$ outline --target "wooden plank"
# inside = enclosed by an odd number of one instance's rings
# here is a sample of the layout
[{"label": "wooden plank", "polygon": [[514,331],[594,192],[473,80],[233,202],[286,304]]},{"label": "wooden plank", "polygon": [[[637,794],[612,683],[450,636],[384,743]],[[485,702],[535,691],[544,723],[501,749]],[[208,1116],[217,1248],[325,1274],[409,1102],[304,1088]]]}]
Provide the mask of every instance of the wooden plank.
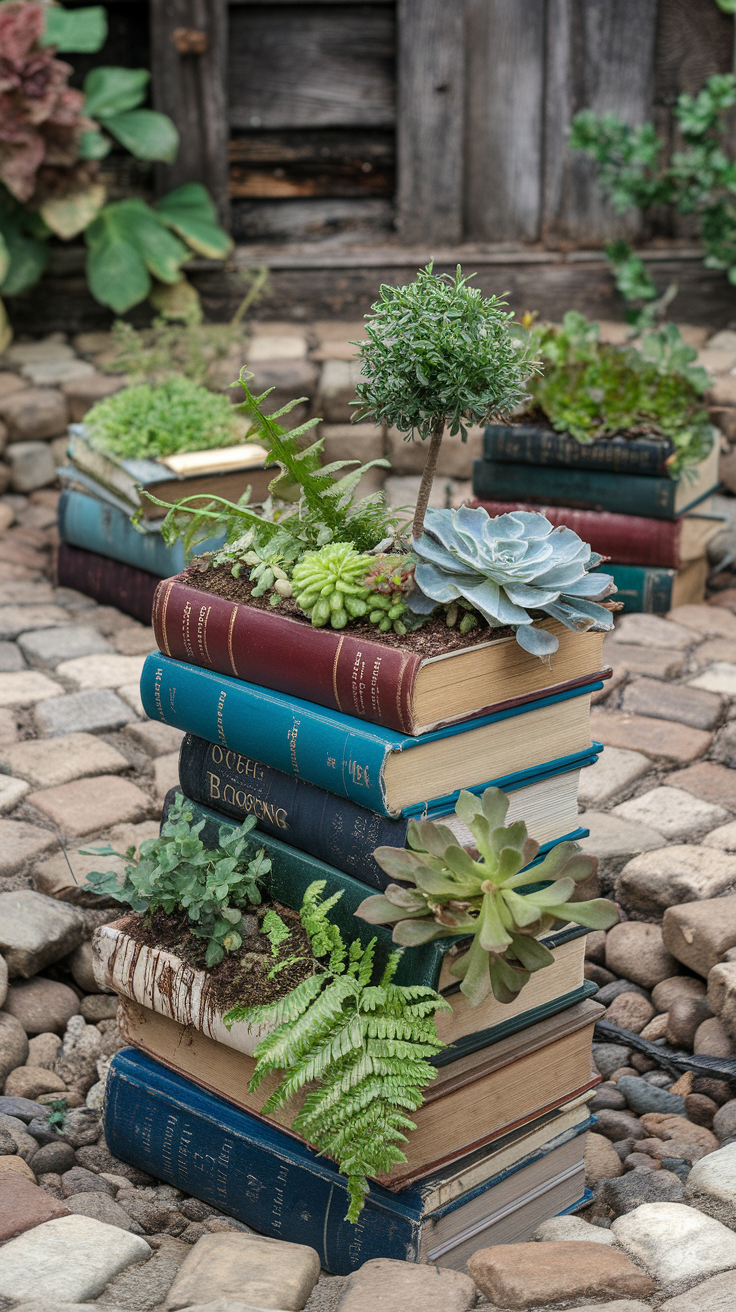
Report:
[{"label": "wooden plank", "polygon": [[[212,194],[223,222],[227,221],[228,207],[227,113],[224,72],[227,37],[227,0],[151,0],[152,78],[152,100],[155,108],[170,115],[180,131],[180,149],[173,165],[159,164],[156,170],[157,190],[161,193],[191,181],[201,182]],[[173,38],[177,28],[203,33],[204,53],[179,53]]]},{"label": "wooden plank", "polygon": [[382,5],[301,6],[297,4],[262,5],[237,5],[230,10],[230,33],[227,77],[231,127],[269,129],[329,127],[393,127],[395,112],[395,20],[392,8]]},{"label": "wooden plank", "polygon": [[540,225],[545,43],[545,0],[468,0],[466,7],[466,59],[465,237],[477,240],[537,239]]},{"label": "wooden plank", "polygon": [[551,243],[562,241],[599,244],[618,236],[634,237],[640,225],[635,216],[616,216],[597,185],[597,167],[591,160],[569,150],[566,140],[572,118],[580,109],[589,108],[600,114],[615,113],[628,123],[643,123],[651,114],[657,0],[547,0],[547,55],[543,179],[543,236]]},{"label": "wooden plank", "polygon": [[231,139],[229,145],[231,197],[259,198],[327,196],[340,197],[392,196],[395,188],[394,133],[385,129],[326,129],[246,133]]},{"label": "wooden plank", "polygon": [[459,241],[463,233],[462,205],[464,112],[464,0],[398,0],[397,135],[398,184],[397,188],[398,228],[402,241]]}]

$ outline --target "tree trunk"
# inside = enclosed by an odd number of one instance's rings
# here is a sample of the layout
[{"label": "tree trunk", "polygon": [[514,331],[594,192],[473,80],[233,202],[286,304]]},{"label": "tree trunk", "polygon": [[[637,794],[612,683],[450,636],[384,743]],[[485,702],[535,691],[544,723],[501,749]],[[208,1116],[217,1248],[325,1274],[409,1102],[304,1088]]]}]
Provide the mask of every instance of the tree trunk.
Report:
[{"label": "tree trunk", "polygon": [[412,537],[417,540],[423,533],[424,520],[437,467],[439,454],[444,432],[446,418],[443,414],[435,422],[430,443],[430,447],[422,476],[412,527]]}]

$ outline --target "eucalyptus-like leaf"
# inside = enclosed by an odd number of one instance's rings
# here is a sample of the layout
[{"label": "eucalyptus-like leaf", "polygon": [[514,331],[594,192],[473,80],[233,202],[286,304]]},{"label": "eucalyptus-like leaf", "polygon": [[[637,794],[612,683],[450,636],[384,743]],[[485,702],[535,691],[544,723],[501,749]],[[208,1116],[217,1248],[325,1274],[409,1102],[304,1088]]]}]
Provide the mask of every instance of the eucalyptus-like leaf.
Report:
[{"label": "eucalyptus-like leaf", "polygon": [[575,880],[564,877],[559,879],[552,884],[536,891],[527,894],[525,900],[531,905],[544,908],[561,905],[573,894],[575,887]]},{"label": "eucalyptus-like leaf", "polygon": [[526,898],[520,896],[510,889],[504,888],[500,891],[500,896],[517,926],[527,926],[537,923],[540,918],[540,909]]},{"label": "eucalyptus-like leaf", "polygon": [[491,960],[489,973],[492,989],[496,1000],[502,1003],[512,1002],[530,978],[530,972],[508,961],[504,957],[496,956]]},{"label": "eucalyptus-like leaf", "polygon": [[608,929],[618,922],[619,916],[615,904],[605,899],[601,898],[583,902],[575,902],[557,906],[547,905],[544,909],[548,914],[553,915],[558,919],[571,921],[595,930],[603,930]]},{"label": "eucalyptus-like leaf", "polygon": [[453,929],[439,925],[433,919],[423,919],[421,920],[403,920],[396,924],[392,936],[394,942],[410,947],[419,946],[438,938],[450,936],[457,932]]},{"label": "eucalyptus-like leaf", "polygon": [[512,938],[512,952],[527,971],[534,972],[547,966],[554,964],[554,955],[545,945],[535,938],[514,934]]},{"label": "eucalyptus-like leaf", "polygon": [[495,895],[486,893],[484,897],[479,918],[477,937],[481,947],[487,952],[501,952],[512,943],[510,935],[503,925],[496,902]]}]

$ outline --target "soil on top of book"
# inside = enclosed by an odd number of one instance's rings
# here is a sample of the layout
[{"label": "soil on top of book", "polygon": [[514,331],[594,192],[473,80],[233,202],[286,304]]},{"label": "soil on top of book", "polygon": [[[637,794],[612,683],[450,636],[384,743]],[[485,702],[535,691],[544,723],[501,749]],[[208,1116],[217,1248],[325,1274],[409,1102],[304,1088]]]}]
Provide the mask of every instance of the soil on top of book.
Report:
[{"label": "soil on top of book", "polygon": [[[448,628],[441,614],[428,620],[418,629],[400,636],[392,630],[383,632],[365,620],[353,620],[343,632],[384,645],[410,652],[424,659],[484,643],[514,636],[514,629],[510,627],[491,628],[481,618],[477,627],[467,634],[462,634],[458,628]],[[227,565],[201,570],[195,563],[185,571],[187,585],[199,590],[297,621],[311,627],[311,621],[298,608],[293,598],[284,599],[275,610],[270,604],[268,596],[254,597],[247,577],[234,578]]]},{"label": "soil on top of book", "polygon": [[[205,965],[206,941],[192,934],[186,912],[178,911],[168,914],[158,909],[148,918],[138,913],[131,913],[117,923],[118,927],[143,946],[169,951],[194,969],[207,971],[206,1002],[215,1010],[225,1012],[236,1005],[263,1005],[277,1001],[314,973],[315,965],[309,940],[297,912],[278,903],[266,901],[258,907],[250,907],[243,911],[244,918],[257,920],[259,930],[243,936],[242,947],[225,955],[220,964],[208,969]],[[290,930],[289,937],[273,952],[268,937],[260,931],[261,922],[268,909],[275,910]],[[287,963],[274,972],[279,963]]]},{"label": "soil on top of book", "polygon": [[643,438],[674,450],[672,441],[652,424],[644,420],[627,428],[599,434],[587,442],[582,442],[567,431],[556,431],[551,421],[540,408],[526,412],[512,414],[499,426],[522,426],[542,429],[547,432],[552,432],[561,437],[578,441],[581,446],[590,445],[593,441],[634,440]]}]

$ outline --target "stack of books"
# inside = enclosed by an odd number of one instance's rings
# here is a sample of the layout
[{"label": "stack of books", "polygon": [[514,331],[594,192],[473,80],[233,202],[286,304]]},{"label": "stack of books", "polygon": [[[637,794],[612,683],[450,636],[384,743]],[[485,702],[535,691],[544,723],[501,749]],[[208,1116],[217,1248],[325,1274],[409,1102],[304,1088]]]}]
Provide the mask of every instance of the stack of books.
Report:
[{"label": "stack of books", "polygon": [[[69,426],[68,465],[57,471],[63,488],[58,511],[59,537],[58,582],[150,623],[153,599],[159,581],[184,568],[183,544],[167,545],[161,536],[161,524],[170,505],[184,497],[201,496],[204,507],[207,497],[219,496],[236,502],[250,484],[252,501],[262,501],[268,494],[268,484],[274,473],[264,468],[266,453],[262,447],[253,443],[163,457],[157,460],[119,458],[95,448],[88,439],[83,424]],[[193,549],[198,553],[222,546],[222,536],[202,541]],[[131,524],[131,517],[144,504],[144,516],[138,529]],[[167,505],[159,506],[145,496],[147,491]]]},{"label": "stack of books", "polygon": [[678,480],[670,477],[665,464],[674,451],[668,442],[645,437],[600,439],[584,445],[570,436],[531,424],[496,425],[486,427],[483,458],[474,462],[473,479],[474,505],[482,505],[492,517],[518,508],[540,511],[555,525],[566,524],[608,560],[604,567],[617,586],[616,600],[624,603],[624,611],[664,614],[678,605],[702,601],[708,572],[707,545],[722,526],[722,516],[710,512],[708,499],[718,488],[719,444],[717,434],[711,452],[700,464],[685,470]]},{"label": "stack of books", "polygon": [[[409,639],[383,641],[325,628],[206,592],[202,574],[168,579],[157,588],[152,623],[161,650],[147,658],[140,686],[147,715],[184,730],[179,777],[208,847],[216,845],[221,828],[257,816],[248,851],[264,848],[271,862],[267,891],[276,902],[298,910],[308,884],[323,879],[326,894],[343,893],[331,913],[346,939],[378,940],[377,959],[391,952],[391,928],[367,924],[353,914],[366,895],[390,882],[371,855],[378,845],[404,846],[410,816],[440,817],[469,845],[473,837],[453,812],[459,790],[501,786],[512,798],[508,822],[523,819],[544,853],[564,838],[582,839],[577,803],[578,774],[602,749],[590,740],[589,699],[609,671],[601,670],[603,634],[572,632],[551,619],[544,622],[561,641],[550,667],[504,636],[426,657]],[[592,1029],[601,1011],[584,976],[585,930],[571,924],[545,936],[555,963],[536,973],[512,1004],[501,1005],[492,997],[472,1008],[449,969],[458,940],[445,938],[405,950],[395,982],[436,987],[453,1008],[436,1016],[439,1036],[446,1044],[404,1149],[407,1161],[373,1182],[357,1226],[346,1221],[347,1189],[338,1167],[293,1131],[294,1108],[261,1114],[274,1077],[249,1092],[257,1038],[243,1022],[228,1029],[208,998],[206,971],[195,971],[161,947],[144,947],[117,924],[101,927],[95,939],[98,979],[121,995],[124,1032],[132,1046],[114,1056],[106,1100],[106,1139],[114,1155],[230,1213],[259,1232],[314,1246],[327,1270],[343,1275],[379,1255],[462,1268],[476,1248],[527,1239],[542,1220],[586,1202],[583,1156],[584,1132],[592,1123],[587,1106],[599,1077],[591,1074]]]}]

